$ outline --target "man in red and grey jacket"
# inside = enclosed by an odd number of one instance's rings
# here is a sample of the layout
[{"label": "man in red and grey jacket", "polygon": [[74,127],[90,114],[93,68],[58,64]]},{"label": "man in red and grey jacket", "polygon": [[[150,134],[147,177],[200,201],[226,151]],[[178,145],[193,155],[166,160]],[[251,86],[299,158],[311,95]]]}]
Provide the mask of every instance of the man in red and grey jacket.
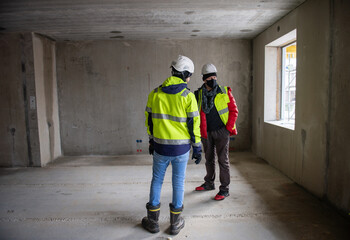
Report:
[{"label": "man in red and grey jacket", "polygon": [[215,189],[214,180],[215,182],[215,148],[217,153],[220,172],[220,185],[218,194],[213,198],[216,200],[222,200],[229,196],[230,173],[229,166],[229,137],[233,135],[237,135],[237,131],[235,123],[238,116],[238,109],[230,87],[217,85],[217,72],[216,67],[212,64],[205,64],[202,69],[202,72],[204,84],[199,89],[194,92],[198,103],[198,108],[200,111],[200,117],[201,121],[200,128],[201,130],[202,144],[204,148],[206,161],[206,170],[207,174],[204,178],[205,182],[200,186],[196,188],[196,191],[206,191]]}]

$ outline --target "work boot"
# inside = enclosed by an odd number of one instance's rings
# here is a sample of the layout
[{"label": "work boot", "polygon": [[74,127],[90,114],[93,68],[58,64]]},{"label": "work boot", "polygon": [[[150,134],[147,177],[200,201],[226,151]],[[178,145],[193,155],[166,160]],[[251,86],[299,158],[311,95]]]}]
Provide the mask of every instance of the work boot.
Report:
[{"label": "work boot", "polygon": [[205,183],[198,187],[197,186],[195,190],[198,191],[205,191],[214,190],[215,188],[214,182],[213,184],[211,184],[207,182],[205,182]]},{"label": "work boot", "polygon": [[144,228],[145,229],[152,233],[156,233],[159,232],[159,226],[158,222],[160,211],[160,204],[156,206],[152,206],[148,203],[146,204],[147,212],[147,217],[144,217],[142,220],[142,225]]},{"label": "work boot", "polygon": [[184,228],[185,223],[184,219],[180,216],[183,209],[183,206],[177,209],[175,209],[173,205],[171,203],[169,204],[170,210],[170,224],[171,222],[170,230],[170,234],[173,235],[177,235],[180,231],[183,227]]}]

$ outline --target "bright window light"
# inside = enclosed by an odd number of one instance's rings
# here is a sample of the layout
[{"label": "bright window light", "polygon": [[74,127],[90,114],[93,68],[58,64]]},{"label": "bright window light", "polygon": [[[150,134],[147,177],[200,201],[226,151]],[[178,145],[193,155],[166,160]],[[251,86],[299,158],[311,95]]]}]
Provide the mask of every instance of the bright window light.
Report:
[{"label": "bright window light", "polygon": [[297,48],[296,29],[266,45],[265,48],[265,67],[264,90],[264,122],[293,130],[295,127],[295,114],[296,92],[297,54]]},{"label": "bright window light", "polygon": [[281,103],[281,119],[294,125],[295,117],[295,111],[296,89],[296,63],[297,59],[296,52],[297,45],[295,41],[294,43],[290,44],[286,46],[282,47],[282,69],[281,67],[282,72]]}]

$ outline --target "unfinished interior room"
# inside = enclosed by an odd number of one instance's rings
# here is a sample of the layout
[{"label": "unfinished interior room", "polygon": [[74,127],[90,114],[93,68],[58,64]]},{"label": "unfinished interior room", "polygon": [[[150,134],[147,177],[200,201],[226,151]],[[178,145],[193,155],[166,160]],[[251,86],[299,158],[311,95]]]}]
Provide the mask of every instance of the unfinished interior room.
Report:
[{"label": "unfinished interior room", "polygon": [[[194,0],[0,0],[0,240],[60,240],[179,239],[292,240],[307,239],[350,240],[350,87],[350,0]],[[160,162],[167,164],[165,174],[158,178]],[[225,139],[224,148],[218,143]],[[213,136],[222,130],[220,137]],[[175,93],[170,91],[181,88]]]}]

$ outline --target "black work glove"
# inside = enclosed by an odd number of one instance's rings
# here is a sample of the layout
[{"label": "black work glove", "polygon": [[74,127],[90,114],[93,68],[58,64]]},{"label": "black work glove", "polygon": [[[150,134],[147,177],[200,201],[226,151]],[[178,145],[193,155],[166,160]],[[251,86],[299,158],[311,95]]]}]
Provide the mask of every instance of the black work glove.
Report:
[{"label": "black work glove", "polygon": [[199,164],[201,160],[202,156],[201,155],[202,151],[201,146],[197,147],[193,147],[192,159],[196,159],[195,162],[197,164]]},{"label": "black work glove", "polygon": [[153,139],[150,139],[149,142],[149,154],[152,155],[153,155],[154,151],[154,143]]}]

